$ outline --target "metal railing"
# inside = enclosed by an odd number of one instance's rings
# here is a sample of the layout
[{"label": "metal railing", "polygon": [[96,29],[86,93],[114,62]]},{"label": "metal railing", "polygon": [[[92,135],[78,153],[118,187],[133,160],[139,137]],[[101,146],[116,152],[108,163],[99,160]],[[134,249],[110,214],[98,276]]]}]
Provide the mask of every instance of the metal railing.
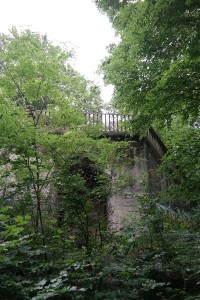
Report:
[{"label": "metal railing", "polygon": [[85,115],[85,122],[87,127],[97,125],[101,126],[102,130],[106,132],[125,132],[130,131],[130,124],[131,116],[129,115],[112,114],[106,113],[88,113],[86,114]]},{"label": "metal railing", "polygon": [[[85,113],[85,124],[86,128],[91,128],[95,126],[99,126],[102,132],[109,134],[109,133],[114,134],[120,133],[124,135],[131,131],[131,115],[125,115],[105,113]],[[29,110],[28,114],[33,120],[36,125],[38,124],[43,125],[49,126],[54,119],[53,114],[48,111],[44,110],[38,111],[40,110]],[[161,157],[166,153],[167,149],[159,137],[153,129],[154,128],[150,128],[147,134],[146,138],[147,140]],[[57,131],[54,131],[54,133],[59,133],[59,134],[63,133],[62,129],[58,129]]]},{"label": "metal railing", "polygon": [[[131,116],[129,115],[112,114],[108,113],[86,113],[85,116],[85,123],[86,127],[99,126],[101,127],[102,131],[107,132],[126,132],[130,131],[131,127],[130,123],[131,119]],[[46,125],[50,125],[51,121],[51,118],[53,121],[53,114],[48,111],[44,110],[30,110],[29,112],[28,110],[28,115],[33,118],[35,124]]]}]

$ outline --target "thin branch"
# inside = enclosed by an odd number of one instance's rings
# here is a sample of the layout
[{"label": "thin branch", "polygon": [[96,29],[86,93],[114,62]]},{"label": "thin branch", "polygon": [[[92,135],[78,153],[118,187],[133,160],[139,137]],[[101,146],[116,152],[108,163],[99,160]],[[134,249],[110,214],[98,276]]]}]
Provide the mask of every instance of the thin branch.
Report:
[{"label": "thin branch", "polygon": [[20,93],[24,100],[26,105],[29,104],[27,102],[27,98],[26,98],[24,93],[23,93],[21,89],[15,80],[13,76],[11,76],[11,78],[17,88],[17,89]]},{"label": "thin branch", "polygon": [[44,76],[42,76],[38,87],[35,99],[36,101],[38,99],[40,90],[41,88],[42,82],[44,78]]}]

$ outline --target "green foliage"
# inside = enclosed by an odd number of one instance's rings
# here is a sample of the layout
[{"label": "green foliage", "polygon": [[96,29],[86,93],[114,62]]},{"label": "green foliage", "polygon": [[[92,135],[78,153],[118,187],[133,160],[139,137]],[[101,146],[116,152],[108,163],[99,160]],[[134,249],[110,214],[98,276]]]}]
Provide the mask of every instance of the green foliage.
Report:
[{"label": "green foliage", "polygon": [[200,177],[200,133],[199,129],[190,127],[184,129],[180,129],[175,132],[171,132],[170,144],[171,145],[167,154],[164,159],[160,169],[171,181],[171,185],[166,192],[166,197],[172,202],[179,203],[179,205],[194,206],[198,205],[200,202],[199,194],[200,195],[199,183]]},{"label": "green foliage", "polygon": [[[89,83],[70,67],[66,64],[71,54],[51,44],[46,38],[27,30],[19,33],[14,27],[10,36],[1,35],[1,66],[0,129],[1,133],[0,142],[1,146],[0,161],[1,166],[0,179],[0,188],[1,204],[11,206],[10,214],[6,213],[7,206],[1,212],[1,228],[2,232],[1,243],[1,294],[2,299],[28,299],[38,296],[44,298],[41,291],[46,282],[43,277],[52,282],[46,292],[57,295],[58,289],[64,276],[61,272],[68,260],[74,263],[92,249],[95,243],[101,245],[103,238],[102,232],[105,227],[105,222],[97,209],[101,202],[105,208],[105,199],[109,191],[107,187],[104,191],[105,180],[101,164],[106,165],[102,153],[97,159],[97,154],[102,152],[101,148],[105,143],[105,148],[112,150],[108,142],[96,141],[89,137],[84,129],[85,117],[79,112],[91,109],[99,109],[100,105],[99,91],[93,84]],[[88,159],[88,167],[93,169],[93,174],[87,174],[81,164],[84,159]],[[46,117],[41,110],[48,106],[48,113]],[[77,248],[84,246],[86,250],[77,252]],[[64,291],[74,290],[73,289],[74,284]],[[89,175],[94,183],[91,188]],[[56,193],[61,190],[62,198]],[[62,219],[62,209],[66,210]]]},{"label": "green foliage", "polygon": [[110,6],[114,10],[118,6],[116,15],[112,20],[114,27],[121,37],[120,43],[116,46],[110,46],[110,54],[101,66],[103,70],[106,82],[114,84],[115,88],[114,97],[114,103],[120,111],[133,114],[136,128],[147,127],[153,124],[156,120],[165,124],[170,123],[174,116],[181,116],[184,121],[192,120],[193,122],[198,117],[199,111],[199,49],[199,5],[198,1],[183,1],[179,0],[169,1],[156,1],[147,0],[143,1],[121,1],[110,2],[107,8],[104,1],[97,1],[98,5],[102,7],[109,14]]},{"label": "green foliage", "polygon": [[[1,265],[1,293],[2,299],[126,299],[198,299],[199,289],[199,234],[195,227],[195,223],[189,215],[173,211],[173,210],[157,204],[157,199],[144,197],[140,199],[142,219],[129,225],[121,236],[112,236],[107,234],[101,248],[97,244],[89,254],[82,248],[78,248],[74,242],[74,236],[66,233],[62,228],[58,228],[53,220],[49,223],[48,242],[45,249],[41,246],[40,237],[32,234],[26,235],[31,230],[27,226],[23,232],[15,232],[13,236],[5,238],[11,240],[17,238],[16,244],[10,244],[6,251],[7,260],[4,259]],[[0,211],[7,217],[6,224],[11,222],[7,207]],[[20,224],[26,219],[30,221],[28,217],[24,218],[19,216],[17,220]],[[45,258],[45,251],[48,257]]]},{"label": "green foliage", "polygon": [[[172,122],[174,131],[168,131],[164,128],[162,133],[170,147],[160,169],[173,183],[169,189],[158,195],[146,195],[140,198],[141,210],[141,219],[128,225],[120,235],[114,236],[107,231],[106,216],[106,201],[110,193],[112,175],[126,157],[131,145],[127,142],[110,143],[109,139],[100,138],[101,128],[85,130],[85,117],[80,113],[92,110],[98,111],[101,107],[98,88],[86,80],[68,64],[71,53],[53,45],[44,37],[29,31],[18,32],[14,27],[9,36],[1,34],[0,65],[1,70],[0,121],[0,194],[2,207],[0,211],[0,300],[57,299],[128,299],[198,299],[199,291],[199,185],[199,129],[177,125],[182,117],[192,123],[197,115],[198,102],[197,90],[198,48],[195,43],[198,23],[198,4],[194,1],[175,1],[160,1],[97,1],[99,6],[108,12],[122,38],[120,45],[111,49],[112,55],[104,65],[109,80],[116,84],[116,101],[123,111],[136,111],[135,121],[146,126],[157,120],[156,126]],[[126,182],[126,174],[118,179],[116,189]],[[49,115],[42,115],[43,108],[48,108]],[[167,28],[171,21],[173,30]],[[186,31],[185,22],[190,24]],[[173,96],[169,88],[173,86]],[[189,43],[185,47],[184,39]],[[172,40],[168,40],[171,33]],[[176,19],[176,14],[181,17]]]},{"label": "green foliage", "polygon": [[121,8],[129,1],[125,0],[120,1],[118,0],[93,0],[97,6],[101,11],[106,12],[109,17],[111,21],[115,19],[120,8]]},{"label": "green foliage", "polygon": [[41,110],[47,108],[48,104],[58,105],[63,101],[69,103],[80,110],[99,110],[102,104],[98,87],[91,82],[88,81],[70,66],[70,60],[72,53],[68,50],[63,49],[58,46],[54,46],[47,38],[46,36],[42,36],[29,30],[25,30],[20,32],[14,27],[10,31],[10,35],[1,34],[0,39],[0,63],[1,74],[0,78],[1,86],[1,97],[5,100],[14,101],[18,105],[22,105],[27,107]]},{"label": "green foliage", "polygon": [[[115,253],[114,257],[119,273],[115,272],[112,279],[117,281],[115,289],[108,297],[106,293],[103,299],[148,299],[199,299],[199,234],[198,229],[200,192],[199,187],[200,154],[199,117],[199,24],[199,1],[166,0],[122,1],[109,1],[99,0],[95,2],[100,9],[107,14],[121,40],[118,45],[110,45],[109,49],[110,53],[101,66],[105,81],[115,86],[113,101],[114,106],[123,113],[131,113],[135,131],[144,132],[152,125],[157,128],[168,147],[168,151],[160,167],[160,171],[170,184],[169,188],[156,195],[141,197],[141,221],[136,224],[130,224],[117,246],[120,250]],[[117,257],[123,248],[123,255]],[[121,274],[119,268],[124,268]],[[127,281],[123,281],[126,275]],[[119,294],[125,290],[125,294]]]}]

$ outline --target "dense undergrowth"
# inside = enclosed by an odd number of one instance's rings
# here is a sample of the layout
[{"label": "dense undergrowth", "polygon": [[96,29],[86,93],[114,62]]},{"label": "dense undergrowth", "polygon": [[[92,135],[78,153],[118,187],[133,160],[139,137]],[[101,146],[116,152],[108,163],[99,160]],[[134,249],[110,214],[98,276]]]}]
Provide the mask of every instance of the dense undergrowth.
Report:
[{"label": "dense undergrowth", "polygon": [[199,299],[199,260],[200,254],[199,242],[200,236],[198,230],[199,225],[196,216],[200,213],[197,209],[190,214],[165,210],[158,206],[153,199],[142,199],[141,220],[136,223],[132,222],[121,235],[112,235],[105,231],[101,232],[102,241],[98,237],[88,249],[80,243],[80,233],[68,233],[62,228],[58,228],[52,220],[46,233],[46,245],[42,246],[42,236],[38,233],[34,233],[29,224],[31,218],[24,216],[12,217],[13,211],[7,207],[1,210],[1,226],[3,242],[1,246],[0,299],[7,299],[128,299]]}]

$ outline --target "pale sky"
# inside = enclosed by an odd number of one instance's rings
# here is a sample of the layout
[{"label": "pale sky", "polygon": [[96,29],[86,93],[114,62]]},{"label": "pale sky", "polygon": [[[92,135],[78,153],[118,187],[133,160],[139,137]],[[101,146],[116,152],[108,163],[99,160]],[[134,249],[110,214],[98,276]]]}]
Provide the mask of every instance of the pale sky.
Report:
[{"label": "pale sky", "polygon": [[1,4],[0,32],[6,33],[12,26],[27,28],[47,35],[49,40],[61,42],[70,42],[76,53],[76,59],[74,63],[74,68],[89,79],[93,80],[101,86],[102,86],[102,97],[106,102],[110,99],[112,91],[112,87],[104,87],[101,78],[94,74],[100,62],[105,56],[107,52],[105,47],[117,40],[114,35],[114,31],[106,16],[100,14],[92,0],[1,0],[0,6]]}]

